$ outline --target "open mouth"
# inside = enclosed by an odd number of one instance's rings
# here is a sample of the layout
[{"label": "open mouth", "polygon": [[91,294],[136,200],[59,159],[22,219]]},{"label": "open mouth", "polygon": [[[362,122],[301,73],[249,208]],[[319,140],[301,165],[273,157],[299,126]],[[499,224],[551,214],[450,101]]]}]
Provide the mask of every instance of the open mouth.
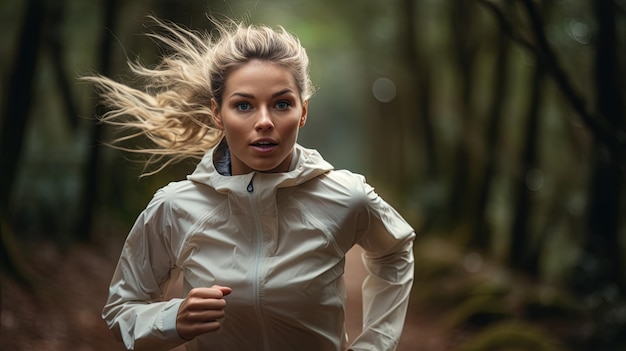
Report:
[{"label": "open mouth", "polygon": [[259,142],[253,143],[251,145],[258,148],[265,149],[274,147],[278,144],[268,141],[263,141]]}]

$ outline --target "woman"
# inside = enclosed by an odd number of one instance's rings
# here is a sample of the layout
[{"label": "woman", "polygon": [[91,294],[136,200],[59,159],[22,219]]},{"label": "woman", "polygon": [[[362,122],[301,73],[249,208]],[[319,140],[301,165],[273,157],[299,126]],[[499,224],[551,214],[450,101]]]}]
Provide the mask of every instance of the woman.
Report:
[{"label": "woman", "polygon": [[[141,135],[149,138],[156,147],[137,151],[151,154],[154,162],[169,157],[161,167],[187,157],[203,156],[196,169],[186,180],[171,183],[158,191],[131,229],[114,275],[102,317],[130,350],[165,350],[185,343],[187,350],[302,350],[320,351],[355,350],[395,350],[401,334],[413,278],[412,229],[360,176],[344,170],[335,170],[316,151],[297,145],[298,130],[307,122],[308,100],[314,91],[308,73],[308,58],[298,39],[281,28],[218,23],[218,36],[194,32],[156,20],[166,31],[165,35],[150,34],[173,50],[154,70],[131,64],[133,71],[148,82],[142,92],[103,77],[87,77],[100,88],[104,101],[113,108],[102,119],[136,132],[117,141]],[[355,245],[361,245],[369,275],[363,284],[363,332],[348,346],[344,324],[345,290],[343,278],[345,255]],[[182,273],[185,297],[163,301],[165,289],[176,271]]]}]

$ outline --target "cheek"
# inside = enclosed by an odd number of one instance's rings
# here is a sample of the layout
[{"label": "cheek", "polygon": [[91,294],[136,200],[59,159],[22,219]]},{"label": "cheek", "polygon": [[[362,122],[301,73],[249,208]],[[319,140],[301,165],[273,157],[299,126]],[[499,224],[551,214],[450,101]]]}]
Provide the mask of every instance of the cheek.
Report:
[{"label": "cheek", "polygon": [[288,139],[291,140],[296,140],[298,136],[299,128],[299,124],[292,124],[294,125],[286,126],[280,130],[281,137],[286,140]]},{"label": "cheek", "polygon": [[243,139],[242,134],[241,132],[236,130],[237,129],[230,129],[228,128],[224,130],[224,134],[226,138],[229,143],[230,144],[234,145]]},{"label": "cheek", "polygon": [[222,129],[226,135],[231,135],[229,136],[235,138],[239,135],[241,135],[249,130],[249,128],[246,124],[239,120],[231,118],[222,119]]},{"label": "cheek", "polygon": [[235,147],[236,148],[241,142],[244,138],[245,133],[242,129],[232,125],[228,124],[226,124],[225,126],[224,124],[223,134],[231,148]]},{"label": "cheek", "polygon": [[285,126],[285,130],[291,131],[293,133],[297,133],[300,128],[304,125],[301,118],[299,116],[298,118],[293,120],[288,126]]}]

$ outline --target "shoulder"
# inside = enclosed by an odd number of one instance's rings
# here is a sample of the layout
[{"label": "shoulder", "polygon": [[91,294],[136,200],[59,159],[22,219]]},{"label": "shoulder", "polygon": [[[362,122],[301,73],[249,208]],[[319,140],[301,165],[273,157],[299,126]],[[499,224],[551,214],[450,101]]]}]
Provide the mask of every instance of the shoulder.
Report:
[{"label": "shoulder", "polygon": [[318,189],[319,189],[333,196],[345,197],[355,201],[367,201],[369,189],[372,188],[367,184],[366,179],[363,175],[346,170],[332,170],[319,177],[318,178]]},{"label": "shoulder", "polygon": [[155,204],[168,205],[174,204],[186,198],[187,197],[192,196],[195,191],[192,182],[185,180],[180,181],[172,182],[162,187],[156,191],[151,202]]},{"label": "shoulder", "polygon": [[152,210],[162,212],[176,212],[195,207],[200,203],[205,203],[210,197],[207,193],[210,189],[207,187],[195,182],[188,180],[182,180],[180,181],[172,182],[157,190],[149,204],[147,209],[148,211]]},{"label": "shoulder", "polygon": [[163,201],[170,202],[178,200],[192,195],[198,191],[198,188],[196,183],[189,180],[181,180],[179,181],[171,182],[161,188],[155,193],[155,197],[160,197]]},{"label": "shoulder", "polygon": [[332,170],[324,174],[324,180],[328,182],[335,182],[353,188],[359,188],[363,186],[366,182],[366,178],[362,175],[348,170]]}]

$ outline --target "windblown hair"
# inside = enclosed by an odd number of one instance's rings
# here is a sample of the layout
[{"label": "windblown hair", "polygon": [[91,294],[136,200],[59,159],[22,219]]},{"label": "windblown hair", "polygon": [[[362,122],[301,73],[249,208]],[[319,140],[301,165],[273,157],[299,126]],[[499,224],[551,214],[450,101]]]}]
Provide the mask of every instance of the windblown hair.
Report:
[{"label": "windblown hair", "polygon": [[[89,76],[81,78],[96,85],[108,112],[98,118],[103,122],[117,127],[128,133],[113,140],[110,145],[121,150],[149,155],[142,176],[155,174],[171,164],[189,158],[200,158],[222,139],[222,131],[215,128],[211,105],[212,98],[221,107],[225,83],[231,72],[254,59],[280,64],[293,74],[302,101],[309,100],[314,90],[309,74],[309,61],[305,50],[301,45],[299,39],[281,27],[275,29],[262,25],[246,25],[232,21],[215,22],[216,32],[194,31],[150,17],[165,34],[148,33],[156,42],[168,48],[171,53],[164,56],[156,67],[149,68],[137,63],[128,63],[133,74],[144,82],[143,88],[137,89],[100,75]],[[139,137],[146,137],[154,146],[130,148],[119,145]],[[155,170],[149,171],[150,166],[156,166]]]}]

